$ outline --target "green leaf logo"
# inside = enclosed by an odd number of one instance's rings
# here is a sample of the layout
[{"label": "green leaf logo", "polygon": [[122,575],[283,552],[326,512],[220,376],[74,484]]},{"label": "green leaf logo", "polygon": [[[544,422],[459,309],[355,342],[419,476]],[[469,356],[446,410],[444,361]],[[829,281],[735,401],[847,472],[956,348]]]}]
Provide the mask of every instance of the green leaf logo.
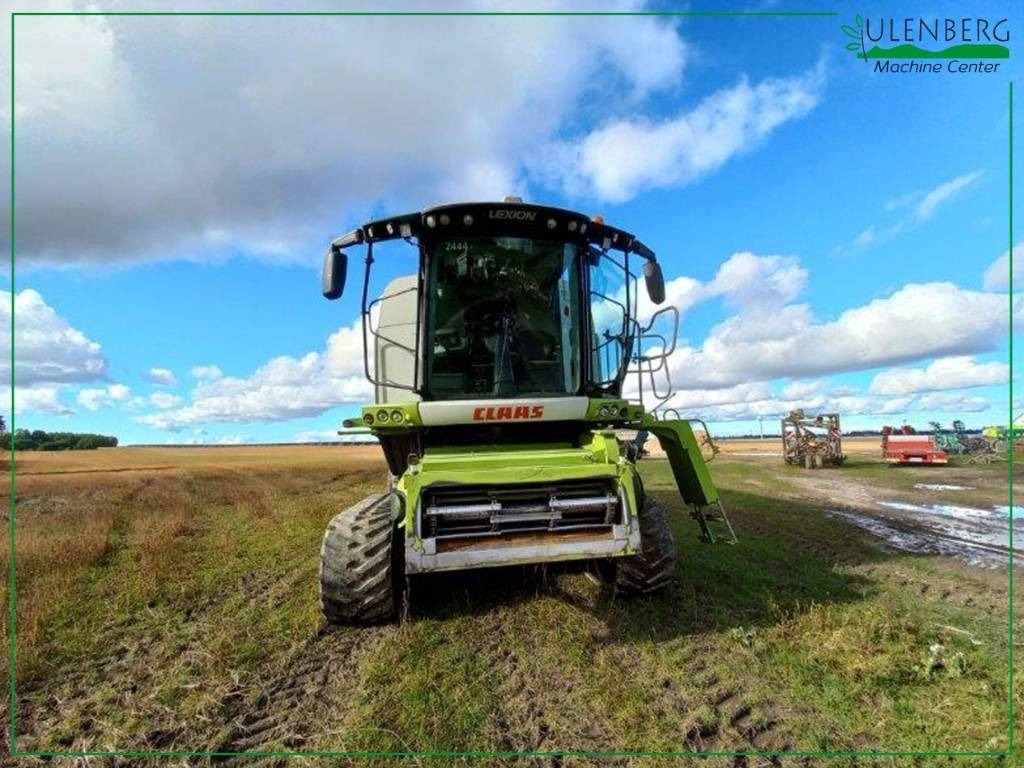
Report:
[{"label": "green leaf logo", "polygon": [[864,38],[863,34],[864,20],[861,14],[855,15],[855,25],[845,24],[841,24],[841,30],[846,37],[852,40],[846,43],[845,48],[852,52],[859,52],[858,57],[866,59],[866,52],[864,48]]}]

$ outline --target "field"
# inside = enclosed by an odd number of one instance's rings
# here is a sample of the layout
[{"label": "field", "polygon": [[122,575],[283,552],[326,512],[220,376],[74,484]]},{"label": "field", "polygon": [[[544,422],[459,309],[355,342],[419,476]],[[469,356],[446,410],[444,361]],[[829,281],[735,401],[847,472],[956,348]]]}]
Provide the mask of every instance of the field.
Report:
[{"label": "field", "polygon": [[[375,447],[127,448],[17,456],[16,727],[19,752],[545,752],[519,758],[407,758],[414,765],[592,765],[596,758],[564,753],[601,752],[600,765],[685,765],[685,760],[621,754],[640,752],[997,752],[1008,748],[1008,575],[1003,543],[1008,520],[979,513],[1007,503],[1008,464],[890,469],[879,460],[877,441],[848,442],[849,462],[842,468],[811,471],[785,466],[770,440],[730,442],[710,466],[741,541],[736,546],[704,545],[674,489],[664,460],[643,461],[647,489],[671,509],[680,559],[676,584],[664,594],[643,600],[613,597],[579,568],[512,568],[413,578],[411,616],[403,623],[369,629],[328,629],[318,613],[316,577],[320,537],[332,514],[385,485],[387,471]],[[314,764],[314,758],[216,756],[94,759],[104,765]],[[964,758],[858,757],[830,765],[1010,765],[1014,762],[978,755]],[[705,759],[701,765],[814,765],[817,758],[746,755]],[[390,765],[390,758],[335,758],[327,764]],[[67,755],[44,761],[52,765],[83,765]],[[44,764],[43,759],[20,757],[14,764]]]}]

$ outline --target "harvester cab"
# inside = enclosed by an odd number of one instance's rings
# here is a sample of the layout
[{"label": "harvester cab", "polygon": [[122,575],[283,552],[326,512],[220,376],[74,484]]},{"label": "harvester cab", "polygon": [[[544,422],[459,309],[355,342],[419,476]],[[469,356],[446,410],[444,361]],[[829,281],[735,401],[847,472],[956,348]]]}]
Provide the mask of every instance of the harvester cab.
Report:
[{"label": "harvester cab", "polygon": [[[592,559],[620,593],[648,593],[665,587],[674,575],[676,551],[666,513],[644,490],[633,459],[616,434],[620,430],[646,431],[656,436],[668,457],[679,490],[708,540],[714,540],[709,520],[727,521],[688,420],[660,418],[641,404],[645,385],[661,406],[671,395],[667,358],[674,347],[679,312],[671,306],[649,314],[645,308],[665,302],[665,284],[655,254],[631,234],[572,211],[523,203],[515,197],[502,202],[447,205],[371,222],[333,241],[325,258],[322,289],[328,300],[341,297],[349,265],[345,248],[366,247],[361,306],[365,374],[375,389],[375,400],[344,427],[369,431],[379,440],[392,477],[389,489],[337,514],[329,525],[321,549],[321,605],[329,622],[370,624],[394,616],[407,575],[434,571]],[[417,272],[392,280],[377,299],[369,296],[374,243],[402,239],[417,249]],[[636,287],[642,273],[647,291],[642,310]],[[636,387],[623,391],[629,373],[636,373]],[[668,323],[672,333],[655,333]]]}]

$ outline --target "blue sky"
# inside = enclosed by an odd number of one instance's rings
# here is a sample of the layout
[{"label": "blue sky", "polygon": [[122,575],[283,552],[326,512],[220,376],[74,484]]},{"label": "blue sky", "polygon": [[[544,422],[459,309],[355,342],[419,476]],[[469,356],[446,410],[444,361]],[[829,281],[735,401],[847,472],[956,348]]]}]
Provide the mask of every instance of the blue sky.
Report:
[{"label": "blue sky", "polygon": [[[345,298],[332,304],[319,297],[320,260],[327,241],[374,216],[411,211],[443,202],[519,195],[530,201],[604,214],[608,222],[635,233],[660,255],[672,301],[683,313],[679,350],[670,362],[680,412],[705,419],[721,434],[755,431],[793,408],[841,411],[847,429],[961,419],[971,426],[1005,423],[1024,403],[1009,403],[1009,84],[1019,68],[1018,23],[1010,3],[848,3],[648,4],[624,1],[587,6],[625,10],[835,10],[834,17],[394,18],[303,18],[18,17],[16,37],[15,423],[21,428],[114,433],[123,443],[295,441],[328,438],[370,393],[361,375],[355,268]],[[857,17],[1007,18],[1011,55],[994,73],[883,73],[853,56],[839,27]],[[402,246],[379,254],[374,285],[412,270],[414,253]],[[167,4],[90,4],[106,10],[167,10]],[[0,124],[10,147],[10,94],[5,90]],[[456,3],[451,9],[524,8],[522,4]],[[53,2],[38,9],[81,10],[84,4]],[[250,3],[216,5],[216,10],[261,8]],[[305,1],[294,10],[325,10],[326,4]],[[10,61],[4,61],[0,82],[10,83]],[[533,8],[578,8],[549,1]]]}]

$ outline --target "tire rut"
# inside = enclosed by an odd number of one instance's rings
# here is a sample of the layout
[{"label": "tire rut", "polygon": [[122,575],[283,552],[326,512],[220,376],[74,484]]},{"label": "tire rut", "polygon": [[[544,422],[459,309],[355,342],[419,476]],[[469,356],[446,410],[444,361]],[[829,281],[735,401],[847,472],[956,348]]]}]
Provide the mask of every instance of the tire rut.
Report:
[{"label": "tire rut", "polygon": [[[705,662],[699,658],[683,664],[680,678],[699,682],[701,690],[694,699],[688,699],[679,693],[675,694],[677,704],[691,713],[688,725],[682,736],[680,747],[683,751],[709,752],[714,751],[786,751],[792,747],[775,730],[780,723],[782,708],[773,701],[756,707],[748,701],[742,689],[721,681],[717,673],[708,670]],[[671,690],[675,687],[670,679],[663,682],[663,689]],[[738,756],[732,765],[750,765]]]},{"label": "tire rut", "polygon": [[[258,688],[247,695],[236,693],[225,698],[224,707],[229,726],[209,748],[214,752],[251,752],[277,749],[302,750],[313,749],[311,742],[323,733],[326,723],[343,719],[345,715],[345,693],[356,685],[359,677],[351,672],[373,648],[390,628],[366,629],[350,632],[325,628],[312,637],[283,665],[277,665],[275,671],[263,678]],[[244,764],[245,756],[221,756],[213,760],[227,765]]]}]

